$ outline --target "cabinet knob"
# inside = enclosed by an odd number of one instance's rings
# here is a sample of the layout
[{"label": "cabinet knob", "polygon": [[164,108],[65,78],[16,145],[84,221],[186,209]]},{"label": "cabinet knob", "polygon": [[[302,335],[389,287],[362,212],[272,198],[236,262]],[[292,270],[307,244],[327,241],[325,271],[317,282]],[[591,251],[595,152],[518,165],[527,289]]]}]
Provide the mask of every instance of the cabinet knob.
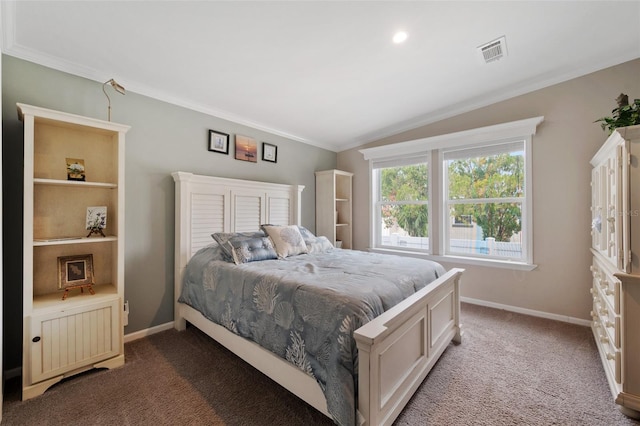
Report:
[{"label": "cabinet knob", "polygon": [[40,336],[37,336],[33,338],[32,341],[32,342],[36,343],[40,341],[41,340]]}]

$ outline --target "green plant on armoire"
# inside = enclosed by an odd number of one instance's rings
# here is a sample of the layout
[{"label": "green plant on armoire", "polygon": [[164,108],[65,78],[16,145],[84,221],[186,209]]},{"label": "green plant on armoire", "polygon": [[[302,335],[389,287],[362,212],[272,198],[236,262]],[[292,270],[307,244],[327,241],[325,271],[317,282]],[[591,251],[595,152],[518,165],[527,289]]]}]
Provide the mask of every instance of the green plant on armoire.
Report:
[{"label": "green plant on armoire", "polygon": [[603,130],[608,129],[610,134],[617,128],[630,126],[640,124],[640,99],[635,99],[630,105],[627,94],[620,94],[616,100],[618,107],[612,110],[612,117],[604,117],[597,120],[595,122],[600,122]]}]

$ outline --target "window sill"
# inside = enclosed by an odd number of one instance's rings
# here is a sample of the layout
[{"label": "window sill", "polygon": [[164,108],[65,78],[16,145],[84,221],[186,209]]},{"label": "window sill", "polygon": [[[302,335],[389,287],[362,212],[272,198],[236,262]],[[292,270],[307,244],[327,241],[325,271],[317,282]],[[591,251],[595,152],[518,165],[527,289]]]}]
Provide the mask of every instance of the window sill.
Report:
[{"label": "window sill", "polygon": [[461,256],[443,255],[433,255],[412,251],[375,248],[370,248],[369,251],[372,252],[384,254],[392,254],[401,256],[421,258],[431,260],[438,262],[449,263],[472,265],[497,268],[525,271],[530,271],[538,267],[536,264],[529,264],[521,262],[502,260],[473,258]]}]

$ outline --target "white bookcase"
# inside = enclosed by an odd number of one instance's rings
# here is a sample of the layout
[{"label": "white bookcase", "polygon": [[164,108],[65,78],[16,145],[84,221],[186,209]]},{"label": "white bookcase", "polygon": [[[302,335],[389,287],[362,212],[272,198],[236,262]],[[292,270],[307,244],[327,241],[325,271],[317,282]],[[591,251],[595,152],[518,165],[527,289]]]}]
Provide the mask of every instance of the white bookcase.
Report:
[{"label": "white bookcase", "polygon": [[326,236],[334,246],[346,249],[352,249],[352,180],[353,174],[349,172],[338,170],[315,171],[316,183],[316,235],[321,236]]},{"label": "white bookcase", "polygon": [[591,269],[593,277],[591,292],[593,298],[592,329],[613,397],[624,413],[640,419],[640,329],[640,125],[615,130],[591,160],[592,170],[591,188],[592,192],[592,243],[591,250],[593,257]]},{"label": "white bookcase", "polygon": [[[113,368],[124,364],[124,198],[124,143],[127,126],[18,103],[18,115],[24,125],[23,337],[22,400],[42,394],[49,387],[66,377],[96,367]],[[71,289],[64,301],[60,281],[59,257],[84,256],[91,254],[94,280],[90,289]],[[88,236],[86,225],[87,207],[107,206],[107,218],[104,236]],[[67,179],[67,158],[84,160],[85,181]],[[65,277],[72,284],[88,277],[88,262],[81,262],[77,275]]]}]

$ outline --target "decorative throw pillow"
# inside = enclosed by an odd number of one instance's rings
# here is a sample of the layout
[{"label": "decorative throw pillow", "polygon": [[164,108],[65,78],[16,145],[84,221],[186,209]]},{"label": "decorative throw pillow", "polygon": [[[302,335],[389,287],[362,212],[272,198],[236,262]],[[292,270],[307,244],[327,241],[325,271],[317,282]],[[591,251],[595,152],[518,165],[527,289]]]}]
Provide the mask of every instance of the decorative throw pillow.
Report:
[{"label": "decorative throw pillow", "polygon": [[300,232],[298,226],[294,225],[286,226],[263,225],[263,229],[269,236],[272,240],[279,258],[284,258],[295,255],[307,253],[308,249]]},{"label": "decorative throw pillow", "polygon": [[334,247],[328,239],[327,237],[323,236],[318,236],[320,237],[315,237],[311,239],[305,239],[305,243],[308,249],[308,253],[323,253],[333,249]]},{"label": "decorative throw pillow", "polygon": [[223,255],[226,261],[233,262],[233,255],[230,247],[227,243],[232,239],[238,241],[254,238],[265,237],[265,233],[262,231],[257,231],[255,232],[221,233],[223,232],[212,234],[213,239],[219,244],[223,252]]},{"label": "decorative throw pillow", "polygon": [[301,226],[298,226],[298,228],[305,242],[307,242],[310,240],[314,240],[316,237],[313,233],[306,228]]},{"label": "decorative throw pillow", "polygon": [[[298,225],[298,229],[303,238],[304,241],[308,244],[311,242],[315,241],[316,236],[310,231],[306,228]],[[282,225],[262,224],[260,227],[261,231],[262,230],[266,233],[265,227],[270,226],[280,226]]]},{"label": "decorative throw pillow", "polygon": [[260,237],[245,239],[230,239],[227,244],[232,253],[233,260],[237,264],[273,259],[278,259],[272,243],[269,237],[263,236],[265,237]]}]

